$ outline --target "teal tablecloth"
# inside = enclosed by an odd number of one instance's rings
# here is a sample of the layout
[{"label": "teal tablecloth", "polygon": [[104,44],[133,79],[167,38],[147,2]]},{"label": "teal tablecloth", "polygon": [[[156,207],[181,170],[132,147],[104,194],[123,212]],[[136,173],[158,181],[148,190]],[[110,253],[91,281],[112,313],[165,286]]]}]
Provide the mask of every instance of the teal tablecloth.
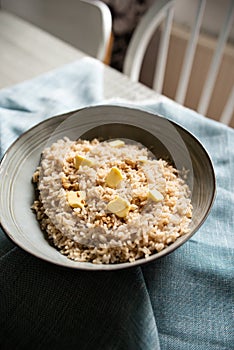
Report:
[{"label": "teal tablecloth", "polygon": [[[207,220],[200,230],[185,244],[169,256],[144,266],[112,272],[89,272],[69,270],[40,260],[19,249],[0,232],[0,350],[29,349],[54,349],[151,350],[155,349],[168,350],[233,350],[234,342],[233,305],[234,281],[233,251],[234,241],[234,133],[232,129],[203,117],[192,111],[169,101],[159,102],[144,103],[141,107],[172,119],[188,129],[203,143],[212,158],[217,179],[217,195],[215,203]],[[102,103],[103,99],[102,87],[103,69],[102,64],[90,59],[84,59],[19,85],[0,91],[0,121],[1,155],[16,137],[36,123],[50,116],[93,104]]]}]

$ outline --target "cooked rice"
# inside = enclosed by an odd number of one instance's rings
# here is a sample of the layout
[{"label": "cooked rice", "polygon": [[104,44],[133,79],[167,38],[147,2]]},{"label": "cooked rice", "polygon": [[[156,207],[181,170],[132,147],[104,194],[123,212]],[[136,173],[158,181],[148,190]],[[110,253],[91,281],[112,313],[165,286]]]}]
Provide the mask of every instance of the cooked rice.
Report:
[{"label": "cooked rice", "polygon": [[[184,181],[178,174],[177,170],[162,159],[156,160],[146,148],[139,144],[130,144],[126,143],[120,147],[112,147],[108,141],[100,142],[96,139],[90,142],[85,140],[72,141],[67,138],[58,141],[43,151],[41,163],[33,177],[37,187],[38,198],[34,202],[33,206],[42,229],[46,232],[49,238],[62,254],[73,260],[96,263],[108,263],[132,262],[140,258],[145,258],[160,251],[172,243],[179,237],[189,232],[189,225],[191,221],[192,209],[189,189]],[[121,217],[107,210],[107,204],[118,197],[123,198],[129,205],[129,211],[125,217]],[[67,196],[70,191],[84,191],[86,195],[84,206],[73,208],[70,204]],[[121,171],[122,179],[115,188],[106,185],[106,177],[112,167],[116,167]],[[77,154],[90,160],[92,165],[81,166],[77,169],[74,164],[74,159]],[[157,190],[163,195],[163,199],[159,201],[151,200],[148,195],[149,190]]]}]

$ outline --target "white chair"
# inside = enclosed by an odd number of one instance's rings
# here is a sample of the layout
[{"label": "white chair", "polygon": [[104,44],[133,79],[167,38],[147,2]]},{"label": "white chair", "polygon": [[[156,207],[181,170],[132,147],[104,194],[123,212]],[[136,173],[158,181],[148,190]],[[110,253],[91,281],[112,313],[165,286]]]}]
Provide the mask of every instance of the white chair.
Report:
[{"label": "white chair", "polygon": [[1,8],[10,12],[26,20],[70,44],[88,54],[102,61],[104,61],[107,54],[111,36],[112,26],[112,19],[110,11],[107,5],[98,0],[16,0],[1,0]]},{"label": "white chair", "polygon": [[[155,2],[147,11],[140,21],[133,34],[125,58],[123,72],[129,76],[134,81],[138,81],[140,76],[141,68],[145,53],[151,39],[157,28],[160,28],[161,34],[154,77],[152,86],[157,92],[162,93],[165,72],[171,31],[176,0],[155,0]],[[231,27],[234,15],[234,1],[230,0],[225,19],[218,38],[216,48],[207,75],[204,80],[204,84],[200,99],[196,108],[199,113],[206,115],[212,95],[219,69],[224,49]],[[201,24],[206,4],[206,0],[199,0],[197,10],[194,14],[194,23],[190,32],[190,36],[185,53],[175,96],[175,100],[184,105],[195,53],[200,31]],[[220,121],[226,124],[230,124],[234,109],[234,87],[230,93],[220,118]],[[161,26],[162,22],[165,25]]]}]

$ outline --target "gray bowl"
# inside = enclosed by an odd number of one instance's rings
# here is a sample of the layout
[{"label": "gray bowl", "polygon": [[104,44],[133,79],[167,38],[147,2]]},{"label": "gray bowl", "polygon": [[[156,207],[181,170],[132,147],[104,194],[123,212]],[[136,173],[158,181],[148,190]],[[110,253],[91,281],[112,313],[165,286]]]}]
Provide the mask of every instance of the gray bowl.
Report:
[{"label": "gray bowl", "polygon": [[[190,133],[175,123],[164,118],[141,110],[126,107],[105,105],[86,108],[66,114],[53,117],[35,126],[19,137],[16,141],[8,150],[2,160],[0,167],[0,222],[3,229],[12,241],[25,250],[37,257],[59,265],[77,269],[94,270],[112,270],[135,266],[158,259],[175,250],[189,239],[199,228],[207,217],[214,201],[215,193],[215,176],[211,161],[206,151],[199,141]],[[104,265],[97,265],[90,263],[72,261],[61,254],[47,242],[31,209],[34,198],[34,189],[31,178],[40,161],[41,152],[47,146],[65,136],[73,140],[80,138],[91,139],[98,136],[104,139],[115,138],[125,138],[140,142],[149,148],[159,158],[165,159],[172,163],[178,170],[189,169],[187,181],[192,193],[193,216],[190,233],[181,237],[168,247],[146,259],[140,259],[132,263],[124,263]]]}]

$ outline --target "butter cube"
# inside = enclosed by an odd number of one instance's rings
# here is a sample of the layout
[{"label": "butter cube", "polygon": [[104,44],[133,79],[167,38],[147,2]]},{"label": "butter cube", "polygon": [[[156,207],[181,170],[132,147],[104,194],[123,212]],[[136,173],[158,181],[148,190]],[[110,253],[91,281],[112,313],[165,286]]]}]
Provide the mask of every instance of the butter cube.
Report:
[{"label": "butter cube", "polygon": [[110,141],[109,144],[110,146],[115,148],[119,148],[125,145],[124,141],[120,140],[112,140],[114,141]]},{"label": "butter cube", "polygon": [[163,200],[164,198],[163,196],[158,190],[154,189],[153,190],[149,190],[148,194],[148,198],[149,198],[154,201],[157,202],[159,202]]},{"label": "butter cube", "polygon": [[115,213],[115,215],[118,215],[116,216],[123,218],[121,217],[126,217],[129,212],[129,209],[131,208],[128,207],[124,209]]},{"label": "butter cube", "polygon": [[67,198],[69,205],[73,208],[83,208],[85,204],[86,193],[83,191],[70,191],[68,192],[67,193]]},{"label": "butter cube", "polygon": [[112,167],[110,171],[106,177],[105,181],[108,186],[112,188],[115,188],[120,182],[123,178],[123,177],[120,170],[116,167]]},{"label": "butter cube", "polygon": [[79,169],[80,166],[92,166],[93,162],[90,160],[80,155],[76,155],[74,159],[74,165],[76,169]]},{"label": "butter cube", "polygon": [[142,163],[147,163],[148,159],[146,156],[139,156],[137,160],[138,161]]},{"label": "butter cube", "polygon": [[130,208],[130,204],[124,199],[118,196],[114,200],[110,201],[107,205],[107,209],[111,212],[115,214],[120,217],[125,217],[128,213]]}]

